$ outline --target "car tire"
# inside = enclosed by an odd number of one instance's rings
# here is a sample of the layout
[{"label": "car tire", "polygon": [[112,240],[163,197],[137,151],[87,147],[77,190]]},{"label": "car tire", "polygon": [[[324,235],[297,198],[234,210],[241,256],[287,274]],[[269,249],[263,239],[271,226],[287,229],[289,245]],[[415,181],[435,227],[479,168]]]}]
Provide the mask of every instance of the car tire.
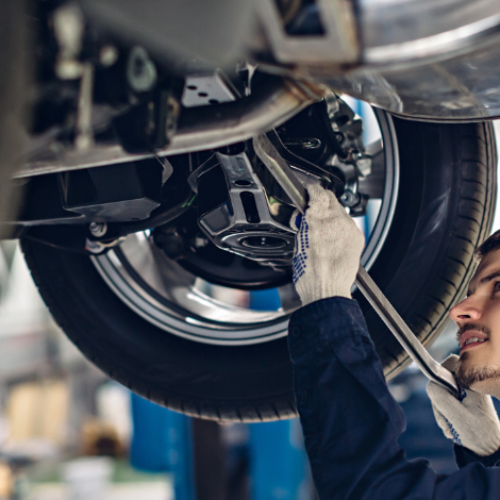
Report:
[{"label": "car tire", "polygon": [[[124,304],[105,283],[88,257],[24,238],[22,246],[28,266],[43,298],[57,322],[79,349],[96,365],[110,376],[144,397],[174,410],[198,417],[220,420],[259,421],[295,417],[296,411],[292,388],[292,370],[285,337],[260,344],[235,347],[200,343],[171,334],[146,321]],[[394,119],[401,165],[399,192],[394,218],[385,244],[369,272],[423,343],[428,346],[442,331],[450,306],[462,297],[475,268],[473,254],[475,249],[488,235],[492,224],[496,193],[496,150],[492,123],[462,124],[431,124]],[[409,363],[408,356],[360,295],[356,291],[354,296],[362,306],[387,377],[392,378]]]}]

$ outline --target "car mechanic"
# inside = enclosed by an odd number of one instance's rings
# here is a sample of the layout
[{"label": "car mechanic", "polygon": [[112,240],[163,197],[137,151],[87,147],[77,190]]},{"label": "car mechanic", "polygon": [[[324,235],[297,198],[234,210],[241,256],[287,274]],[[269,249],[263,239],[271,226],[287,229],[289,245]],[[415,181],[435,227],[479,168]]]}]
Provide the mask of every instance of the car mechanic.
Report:
[{"label": "car mechanic", "polygon": [[436,474],[424,459],[408,461],[397,441],[406,426],[403,412],[388,390],[382,368],[359,305],[351,298],[351,287],[356,277],[365,238],[332,192],[317,185],[308,186],[309,205],[304,216],[292,216],[291,225],[298,230],[293,262],[295,286],[304,306],[292,315],[289,327],[289,350],[294,370],[294,389],[308,455],[319,500],[390,500],[457,499],[492,500],[500,497],[500,423],[490,396],[500,398],[500,231],[492,235],[476,250],[480,263],[469,284],[468,297],[451,309],[450,316],[457,326],[461,357],[452,355],[442,364],[454,373],[461,390],[458,397],[431,381],[427,389],[437,422],[447,437],[453,440],[458,471],[450,475]]}]

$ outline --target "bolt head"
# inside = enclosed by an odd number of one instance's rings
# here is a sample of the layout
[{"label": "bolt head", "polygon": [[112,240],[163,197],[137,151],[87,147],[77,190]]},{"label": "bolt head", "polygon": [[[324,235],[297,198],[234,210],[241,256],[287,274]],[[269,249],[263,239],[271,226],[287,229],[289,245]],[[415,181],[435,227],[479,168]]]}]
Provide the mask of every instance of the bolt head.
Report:
[{"label": "bolt head", "polygon": [[118,59],[119,53],[117,48],[111,45],[106,45],[101,48],[99,55],[99,59],[101,64],[105,67],[109,67],[113,65]]},{"label": "bolt head", "polygon": [[89,225],[89,230],[91,234],[95,237],[101,237],[105,235],[107,231],[107,224],[104,222],[91,222]]}]

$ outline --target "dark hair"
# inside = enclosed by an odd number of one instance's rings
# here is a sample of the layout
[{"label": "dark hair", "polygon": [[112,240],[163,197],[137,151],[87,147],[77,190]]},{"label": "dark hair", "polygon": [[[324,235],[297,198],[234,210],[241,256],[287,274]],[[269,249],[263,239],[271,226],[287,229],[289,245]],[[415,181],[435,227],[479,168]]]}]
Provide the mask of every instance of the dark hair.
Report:
[{"label": "dark hair", "polygon": [[487,238],[476,250],[474,254],[475,254],[476,260],[479,261],[488,254],[493,251],[500,249],[500,229]]}]

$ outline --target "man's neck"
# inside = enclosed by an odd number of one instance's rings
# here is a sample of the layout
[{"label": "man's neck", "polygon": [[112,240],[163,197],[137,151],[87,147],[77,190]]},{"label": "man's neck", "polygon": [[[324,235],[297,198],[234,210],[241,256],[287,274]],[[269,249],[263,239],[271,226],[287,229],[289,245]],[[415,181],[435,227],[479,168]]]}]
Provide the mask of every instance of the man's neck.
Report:
[{"label": "man's neck", "polygon": [[475,383],[472,388],[474,391],[494,397],[500,401],[500,379],[496,378],[492,378],[479,382]]}]

